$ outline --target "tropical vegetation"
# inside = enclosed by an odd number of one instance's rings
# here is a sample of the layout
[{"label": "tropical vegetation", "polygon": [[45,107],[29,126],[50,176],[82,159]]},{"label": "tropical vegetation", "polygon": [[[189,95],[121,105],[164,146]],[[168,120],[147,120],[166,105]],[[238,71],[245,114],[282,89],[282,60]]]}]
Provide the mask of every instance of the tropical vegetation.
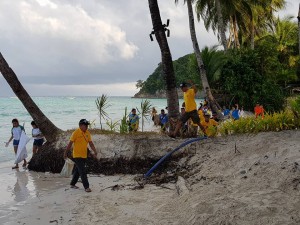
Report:
[{"label": "tropical vegetation", "polygon": [[[108,99],[107,95],[102,94],[100,98],[99,96],[95,101],[98,111],[99,119],[101,130],[103,129],[102,124],[102,119],[106,119],[110,117],[108,115],[106,111],[106,110],[110,105],[108,103]],[[114,124],[112,122],[110,123],[109,122],[105,124],[111,124],[110,125]]]},{"label": "tropical vegetation", "polygon": [[[264,30],[260,30],[260,36],[256,36],[255,41],[255,48],[251,48],[247,45],[243,45],[238,48],[230,48],[225,52],[216,46],[210,47],[204,47],[201,51],[201,56],[206,70],[207,78],[212,90],[213,95],[215,95],[220,104],[229,106],[238,103],[243,106],[247,110],[252,110],[257,101],[264,105],[266,110],[270,112],[279,111],[283,109],[286,97],[290,96],[290,88],[294,86],[300,86],[300,60],[298,50],[297,23],[292,21],[292,17],[286,17],[282,19],[278,18],[273,18],[272,22],[266,26]],[[176,60],[173,62],[177,86],[182,81],[191,79],[200,85],[201,81],[198,75],[199,71],[195,56],[194,54],[190,54]],[[140,82],[140,92],[152,94],[164,89],[164,84],[160,78],[161,74],[161,66],[159,65],[146,81]]]}]

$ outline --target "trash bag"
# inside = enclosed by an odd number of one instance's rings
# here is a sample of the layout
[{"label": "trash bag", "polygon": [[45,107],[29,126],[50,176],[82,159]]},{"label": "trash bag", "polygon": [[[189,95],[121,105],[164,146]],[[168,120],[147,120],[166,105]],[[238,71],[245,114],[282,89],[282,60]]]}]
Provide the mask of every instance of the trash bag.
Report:
[{"label": "trash bag", "polygon": [[15,160],[15,164],[17,164],[21,162],[22,161],[27,158],[27,152],[26,145],[29,141],[30,139],[26,134],[24,131],[22,131],[18,147],[16,156]]},{"label": "trash bag", "polygon": [[72,175],[72,171],[74,166],[74,162],[70,159],[68,157],[65,161],[65,163],[60,174],[61,176],[66,177],[70,177]]}]

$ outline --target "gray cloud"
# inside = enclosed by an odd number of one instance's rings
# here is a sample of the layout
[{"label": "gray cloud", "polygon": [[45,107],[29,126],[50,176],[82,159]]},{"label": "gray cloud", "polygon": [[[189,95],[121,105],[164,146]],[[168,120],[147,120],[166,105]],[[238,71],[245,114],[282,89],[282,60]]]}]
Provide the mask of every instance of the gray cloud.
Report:
[{"label": "gray cloud", "polygon": [[[103,84],[110,85],[124,83],[122,89],[140,79],[145,80],[152,72],[160,61],[160,52],[157,42],[149,41],[149,33],[153,30],[147,1],[129,0],[125,1],[97,0],[20,0],[16,1],[6,0],[0,0],[0,50],[25,87],[30,88],[29,92],[35,95],[52,95],[55,89],[59,95],[76,93],[76,88],[80,89],[83,85],[91,85],[91,91],[94,86]],[[159,2],[162,20],[170,19],[171,37],[168,39],[173,59],[177,58],[192,52],[192,45],[190,38],[186,5],[181,2],[176,6],[173,0]],[[218,41],[216,37],[204,29],[202,24],[196,25],[200,47],[215,45]],[[0,96],[12,95],[11,90],[5,81],[1,76],[0,81]],[[132,86],[128,86],[129,94],[133,94],[135,90]],[[70,89],[66,91],[61,85],[65,85]]]}]

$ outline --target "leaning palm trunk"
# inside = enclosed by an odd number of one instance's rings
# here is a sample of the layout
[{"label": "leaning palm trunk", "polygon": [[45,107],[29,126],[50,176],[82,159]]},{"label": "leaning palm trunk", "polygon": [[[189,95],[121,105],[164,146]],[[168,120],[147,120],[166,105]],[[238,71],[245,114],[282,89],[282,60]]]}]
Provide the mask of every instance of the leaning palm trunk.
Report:
[{"label": "leaning palm trunk", "polygon": [[155,36],[160,48],[161,52],[162,62],[163,76],[166,82],[166,88],[168,111],[168,116],[170,120],[170,131],[173,131],[175,128],[175,123],[179,116],[179,107],[178,96],[176,86],[175,75],[173,67],[172,58],[165,32],[161,19],[158,5],[157,0],[148,0],[154,32]]},{"label": "leaning palm trunk", "polygon": [[298,18],[297,16],[298,20],[298,31],[299,45],[299,56],[300,54],[300,5],[299,3]]},{"label": "leaning palm trunk", "polygon": [[240,49],[240,44],[238,36],[238,27],[237,22],[236,15],[234,15],[233,20],[233,24],[234,36],[235,48]]},{"label": "leaning palm trunk", "polygon": [[255,35],[255,31],[254,22],[252,18],[251,22],[251,26],[250,37],[251,41],[250,39],[251,43],[250,42],[251,45],[251,49],[254,50],[254,45],[255,45],[254,41]]},{"label": "leaning palm trunk", "polygon": [[25,107],[30,115],[31,115],[33,119],[38,125],[45,137],[46,137],[47,141],[51,142],[55,141],[56,137],[61,131],[61,130],[56,127],[43,113],[38,107],[21,84],[13,70],[11,69],[4,58],[0,52],[0,71],[5,79],[12,89],[13,91]]},{"label": "leaning palm trunk", "polygon": [[218,23],[218,30],[220,34],[221,40],[221,42],[224,48],[224,52],[228,51],[227,50],[227,44],[226,35],[226,31],[224,23],[223,18],[221,7],[220,0],[215,0],[216,7],[217,11]]},{"label": "leaning palm trunk", "polygon": [[200,71],[200,76],[202,83],[203,88],[206,93],[210,105],[213,110],[214,111],[218,113],[218,117],[221,118],[223,117],[221,111],[220,113],[221,108],[220,107],[214,98],[211,92],[211,91],[207,78],[206,72],[201,55],[201,54],[197,40],[194,23],[194,18],[193,13],[192,2],[191,0],[187,0],[188,12],[189,18],[190,32],[193,45],[194,51],[197,61],[198,66]]}]

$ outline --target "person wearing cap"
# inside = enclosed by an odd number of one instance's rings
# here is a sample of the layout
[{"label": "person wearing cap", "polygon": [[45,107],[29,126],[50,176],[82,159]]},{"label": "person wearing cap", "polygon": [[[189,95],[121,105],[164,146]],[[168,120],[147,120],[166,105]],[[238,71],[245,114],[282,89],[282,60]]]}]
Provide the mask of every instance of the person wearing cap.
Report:
[{"label": "person wearing cap", "polygon": [[218,126],[218,122],[217,122],[213,119],[210,118],[211,115],[209,113],[205,113],[204,115],[204,119],[205,120],[201,121],[201,125],[204,127],[205,131],[205,132],[208,137],[215,136],[216,132],[216,126]]},{"label": "person wearing cap", "polygon": [[205,133],[205,130],[203,126],[201,125],[199,116],[197,110],[197,105],[195,101],[195,96],[197,92],[197,88],[196,87],[193,83],[192,81],[188,82],[193,86],[190,88],[189,89],[187,83],[184,82],[180,84],[180,87],[183,92],[184,92],[185,112],[181,117],[179,123],[177,123],[174,133],[170,133],[170,137],[176,137],[178,132],[183,124],[184,124],[191,118],[193,122],[199,126],[204,133]]},{"label": "person wearing cap", "polygon": [[67,153],[71,148],[74,143],[73,150],[73,160],[75,164],[75,167],[73,172],[73,176],[70,184],[71,188],[77,189],[80,187],[76,186],[77,181],[78,183],[79,175],[81,179],[86,192],[91,192],[91,189],[89,188],[89,184],[85,167],[87,158],[88,150],[87,146],[89,145],[93,151],[94,155],[95,159],[97,156],[97,152],[95,147],[92,141],[90,132],[88,130],[88,126],[90,123],[85,119],[81,119],[79,122],[79,128],[74,131],[71,136],[70,140],[66,149],[64,153],[64,159],[68,158],[67,157]]}]

